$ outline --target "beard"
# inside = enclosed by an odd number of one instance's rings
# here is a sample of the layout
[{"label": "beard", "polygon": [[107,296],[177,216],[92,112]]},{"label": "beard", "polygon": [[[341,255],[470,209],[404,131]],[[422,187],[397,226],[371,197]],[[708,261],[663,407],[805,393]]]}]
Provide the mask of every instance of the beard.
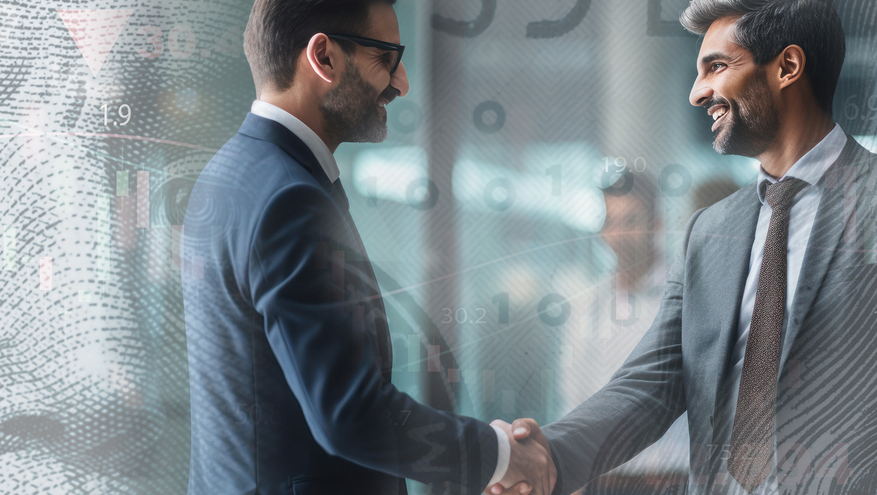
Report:
[{"label": "beard", "polygon": [[386,114],[381,115],[378,109],[377,100],[380,92],[363,79],[352,58],[347,58],[346,63],[346,69],[337,86],[327,92],[320,104],[320,110],[324,120],[325,132],[338,142],[363,142],[380,143],[387,138]]},{"label": "beard", "polygon": [[721,128],[717,129],[713,146],[716,152],[725,155],[737,155],[749,157],[757,157],[766,151],[775,138],[779,130],[778,112],[769,88],[765,69],[756,72],[751,82],[735,104],[729,102],[720,96],[715,99],[716,103],[727,105],[730,109]]}]

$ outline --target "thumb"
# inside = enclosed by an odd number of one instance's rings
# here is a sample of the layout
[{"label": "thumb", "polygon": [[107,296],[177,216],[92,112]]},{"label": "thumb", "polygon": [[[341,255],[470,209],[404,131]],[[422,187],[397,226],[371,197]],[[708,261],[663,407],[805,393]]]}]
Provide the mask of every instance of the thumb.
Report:
[{"label": "thumb", "polygon": [[519,441],[524,439],[528,437],[531,433],[531,429],[529,423],[524,419],[516,419],[512,424],[511,428],[514,439]]}]

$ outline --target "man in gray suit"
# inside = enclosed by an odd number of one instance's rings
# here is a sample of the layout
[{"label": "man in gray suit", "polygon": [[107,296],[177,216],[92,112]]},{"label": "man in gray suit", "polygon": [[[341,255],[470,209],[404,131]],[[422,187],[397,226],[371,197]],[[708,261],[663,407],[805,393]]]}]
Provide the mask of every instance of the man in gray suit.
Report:
[{"label": "man in gray suit", "polygon": [[704,35],[690,101],[712,116],[716,152],[754,157],[762,163],[758,181],[713,206],[694,213],[685,229],[682,246],[668,275],[660,310],[650,329],[609,383],[563,418],[540,429],[532,420],[518,420],[511,427],[518,439],[530,434],[550,448],[559,472],[554,493],[570,493],[627,460],[659,438],[679,415],[688,411],[691,445],[688,493],[791,493],[872,494],[877,492],[877,272],[875,244],[875,158],[832,122],[832,102],[845,54],[844,32],[834,7],[828,0],[693,0],[680,19],[687,30]]}]

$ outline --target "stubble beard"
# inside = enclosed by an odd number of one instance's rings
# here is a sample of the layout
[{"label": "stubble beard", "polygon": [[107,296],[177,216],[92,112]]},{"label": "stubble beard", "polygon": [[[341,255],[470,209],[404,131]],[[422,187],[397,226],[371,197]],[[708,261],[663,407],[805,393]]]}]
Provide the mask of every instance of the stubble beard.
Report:
[{"label": "stubble beard", "polygon": [[717,153],[725,155],[739,155],[753,158],[759,156],[767,150],[776,137],[779,130],[779,122],[777,109],[769,89],[765,70],[760,70],[755,75],[751,83],[738,100],[738,104],[728,116],[728,120],[716,135],[713,147]]},{"label": "stubble beard", "polygon": [[348,57],[346,61],[347,66],[336,87],[328,91],[320,104],[320,110],[324,120],[325,132],[337,142],[364,142],[379,143],[385,140],[388,135],[385,116],[380,115],[377,103],[378,91],[362,78],[352,58]]}]

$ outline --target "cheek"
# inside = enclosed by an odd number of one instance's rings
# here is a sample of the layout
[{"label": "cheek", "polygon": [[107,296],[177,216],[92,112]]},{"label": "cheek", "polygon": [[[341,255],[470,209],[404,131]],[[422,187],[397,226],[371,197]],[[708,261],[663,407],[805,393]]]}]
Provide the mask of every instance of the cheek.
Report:
[{"label": "cheek", "polygon": [[602,238],[613,250],[617,250],[617,248],[625,242],[625,234],[617,229],[613,228],[605,229],[600,233]]},{"label": "cheek", "polygon": [[383,92],[390,84],[391,78],[386,69],[381,68],[379,69],[375,69],[374,73],[368,80],[369,85],[379,94]]}]

